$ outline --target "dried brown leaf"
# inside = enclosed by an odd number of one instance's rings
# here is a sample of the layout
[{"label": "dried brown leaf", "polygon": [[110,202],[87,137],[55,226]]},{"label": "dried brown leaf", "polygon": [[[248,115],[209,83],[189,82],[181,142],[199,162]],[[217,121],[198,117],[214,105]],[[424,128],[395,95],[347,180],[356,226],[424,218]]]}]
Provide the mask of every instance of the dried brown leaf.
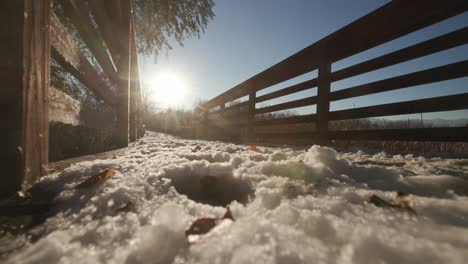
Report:
[{"label": "dried brown leaf", "polygon": [[231,211],[229,207],[228,206],[224,215],[221,219],[217,218],[202,218],[196,219],[185,233],[186,237],[190,236],[191,235],[200,235],[208,233],[211,230],[219,223],[224,219],[230,219],[234,221],[234,218]]},{"label": "dried brown leaf", "polygon": [[201,146],[197,145],[192,151],[193,152],[197,152],[201,150],[202,149]]},{"label": "dried brown leaf", "polygon": [[262,152],[254,145],[253,145],[249,147],[248,150],[256,152]]},{"label": "dried brown leaf", "polygon": [[74,187],[74,189],[91,187],[92,186],[103,183],[104,182],[115,174],[114,170],[109,168],[90,177]]}]

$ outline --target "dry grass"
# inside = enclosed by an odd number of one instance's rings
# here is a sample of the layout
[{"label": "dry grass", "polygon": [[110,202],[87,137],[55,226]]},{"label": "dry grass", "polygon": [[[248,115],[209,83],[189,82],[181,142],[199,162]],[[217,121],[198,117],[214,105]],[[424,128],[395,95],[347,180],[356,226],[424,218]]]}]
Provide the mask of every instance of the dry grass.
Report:
[{"label": "dry grass", "polygon": [[[239,142],[253,141],[257,143],[291,144],[296,145],[308,145],[318,143],[312,135],[316,130],[315,123],[303,123],[283,125],[258,126],[254,128],[255,134],[266,134],[277,133],[283,136],[265,138],[245,136],[249,134],[246,128],[244,119],[240,119],[245,124],[234,124],[232,119],[218,116],[207,120],[195,116],[194,112],[182,111],[168,111],[147,116],[146,121],[147,128],[151,130],[173,134],[184,137]],[[440,142],[394,141],[338,140],[332,140],[329,145],[339,149],[363,149],[381,151],[397,154],[412,154],[446,156],[468,156],[468,143]],[[419,120],[398,120],[394,121],[371,119],[357,119],[353,120],[334,121],[329,123],[329,129],[333,131],[363,130],[434,127],[427,119],[424,123]],[[296,113],[283,111],[256,116],[255,120],[267,120],[291,116]],[[297,137],[298,132],[304,134],[310,133],[311,137]]]}]

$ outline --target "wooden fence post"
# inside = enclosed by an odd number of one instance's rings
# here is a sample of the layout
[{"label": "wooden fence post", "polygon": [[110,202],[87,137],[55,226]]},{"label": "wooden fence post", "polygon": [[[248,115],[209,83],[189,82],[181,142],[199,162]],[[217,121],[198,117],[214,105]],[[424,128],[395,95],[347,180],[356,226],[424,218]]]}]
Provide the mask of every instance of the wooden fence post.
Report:
[{"label": "wooden fence post", "polygon": [[220,106],[220,115],[221,119],[224,119],[225,115],[225,113],[226,103],[222,103]]},{"label": "wooden fence post", "polygon": [[251,86],[249,94],[248,113],[248,127],[247,136],[249,137],[253,137],[254,135],[254,127],[255,115],[256,95],[256,90],[252,87]]},{"label": "wooden fence post", "polygon": [[330,80],[331,68],[331,63],[325,63],[318,66],[317,100],[318,99],[316,112],[317,114],[317,130],[319,137],[319,144],[326,144],[328,136],[328,122],[329,118],[330,102],[329,98],[330,94],[330,88],[331,84]]},{"label": "wooden fence post", "polygon": [[4,197],[32,183],[45,173],[48,160],[48,106],[50,50],[49,37],[50,15],[50,0],[17,0],[15,1],[1,1],[0,8],[0,33],[1,37],[0,46],[0,73],[2,85],[0,92],[0,119],[2,123],[2,130],[0,154],[2,172],[0,177],[0,196]]},{"label": "wooden fence post", "polygon": [[116,130],[116,143],[118,147],[127,147],[129,142],[129,120],[130,92],[131,80],[130,76],[131,52],[131,39],[130,35],[131,31],[131,0],[122,0],[121,4],[120,31],[120,37],[123,39],[121,49],[121,56],[119,72],[119,78],[120,82],[116,110],[117,119]]},{"label": "wooden fence post", "polygon": [[130,95],[130,123],[129,127],[130,131],[129,135],[130,137],[130,142],[134,142],[138,139],[138,135],[139,111],[138,112],[139,104],[139,99],[138,101],[140,85],[137,52],[134,23],[132,16],[131,19],[131,34],[130,32],[131,39],[130,43],[131,47],[130,80],[131,80]]},{"label": "wooden fence post", "polygon": [[139,88],[137,92],[138,100],[138,105],[137,112],[138,110],[137,117],[137,138],[139,138],[143,137],[145,132],[144,127],[144,117],[143,104],[141,92],[141,86],[139,86]]},{"label": "wooden fence post", "polygon": [[208,121],[208,117],[209,111],[207,109],[203,109],[202,116],[202,122],[206,125],[208,125],[209,119]]}]

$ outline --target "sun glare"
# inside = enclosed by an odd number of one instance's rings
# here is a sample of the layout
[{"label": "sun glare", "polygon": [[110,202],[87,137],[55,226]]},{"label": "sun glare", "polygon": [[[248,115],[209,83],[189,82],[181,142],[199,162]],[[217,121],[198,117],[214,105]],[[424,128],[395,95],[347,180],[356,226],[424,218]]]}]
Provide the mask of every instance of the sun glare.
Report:
[{"label": "sun glare", "polygon": [[160,74],[154,79],[152,83],[153,91],[153,98],[160,108],[161,107],[165,108],[172,107],[177,107],[182,105],[185,93],[185,89],[184,84],[180,76],[174,73],[170,72],[165,72]]}]

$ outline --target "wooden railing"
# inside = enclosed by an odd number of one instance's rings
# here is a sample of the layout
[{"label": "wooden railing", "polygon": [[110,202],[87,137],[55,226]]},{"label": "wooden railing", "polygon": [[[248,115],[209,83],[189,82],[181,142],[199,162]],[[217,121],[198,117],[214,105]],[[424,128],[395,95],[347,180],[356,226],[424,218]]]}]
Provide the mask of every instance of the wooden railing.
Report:
[{"label": "wooden railing", "polygon": [[[2,130],[8,134],[2,137],[1,158],[4,163],[1,182],[0,195],[17,190],[22,186],[30,184],[47,172],[48,154],[48,124],[49,68],[51,57],[95,95],[100,100],[113,108],[116,115],[115,130],[115,146],[124,147],[141,136],[139,110],[141,99],[136,45],[131,0],[94,0],[90,1],[76,0],[16,0],[3,2],[0,6],[0,19],[2,38],[0,53],[2,54],[1,70],[2,74],[2,99],[1,120],[6,125]],[[61,14],[55,14],[51,8],[51,1],[55,5],[60,5]],[[93,58],[83,52],[83,47],[82,42]],[[70,25],[65,27],[63,19]]]},{"label": "wooden railing", "polygon": [[[329,121],[420,113],[468,109],[468,93],[363,107],[334,111],[330,111],[330,103],[335,101],[464,77],[468,76],[468,60],[463,61],[335,91],[330,91],[331,84],[335,82],[442,51],[468,43],[468,27],[359,63],[337,71],[331,71],[331,64],[353,55],[393,40],[405,35],[462,13],[468,11],[468,1],[462,0],[441,1],[435,0],[422,0],[402,1],[398,0],[389,3],[337,31],[207,102],[203,105],[205,126],[230,128],[234,126],[245,128],[243,133],[249,139],[268,138],[310,138],[322,142],[334,139],[341,139],[443,141],[468,141],[468,127],[448,128],[387,129],[357,131],[329,131]],[[265,120],[259,120],[258,115],[284,110],[316,105],[316,112],[312,114]],[[316,132],[257,132],[259,127],[273,125],[304,124],[315,123]],[[258,92],[264,89],[310,72],[318,70],[318,77],[272,92],[257,97]],[[305,98],[264,107],[256,108],[256,104],[307,90],[316,88],[317,93]],[[226,104],[248,95],[248,100],[226,108]]]}]

